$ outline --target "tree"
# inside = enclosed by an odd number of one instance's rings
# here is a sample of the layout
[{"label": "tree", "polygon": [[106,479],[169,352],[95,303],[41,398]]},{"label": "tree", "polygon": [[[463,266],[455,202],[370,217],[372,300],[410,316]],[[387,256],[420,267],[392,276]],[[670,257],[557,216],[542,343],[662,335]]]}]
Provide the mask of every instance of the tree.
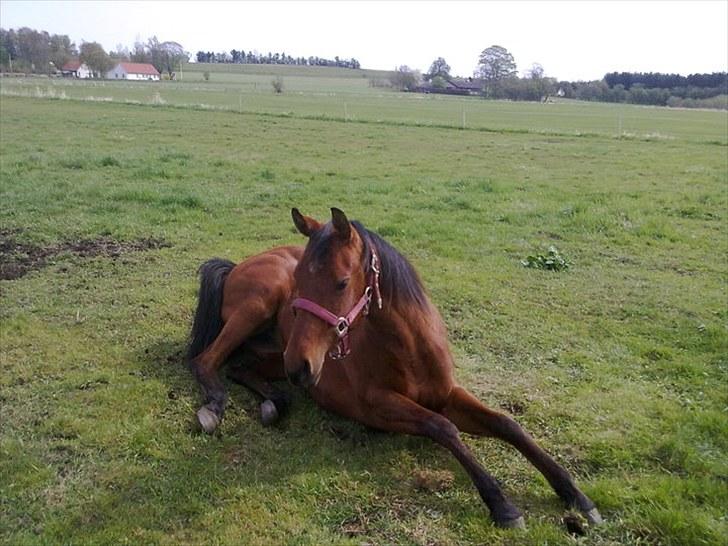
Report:
[{"label": "tree", "polygon": [[538,63],[533,63],[531,67],[526,71],[525,78],[529,92],[529,98],[525,100],[545,100],[556,91],[556,83],[554,79],[545,77],[545,72],[543,66]]},{"label": "tree", "polygon": [[420,75],[419,72],[413,70],[404,64],[396,69],[394,74],[389,78],[393,86],[403,91],[410,91],[415,89],[419,83],[420,79]]},{"label": "tree", "polygon": [[188,60],[189,57],[180,44],[176,42],[169,41],[161,44],[162,52],[161,58],[163,70],[166,71],[171,78],[174,72],[178,71],[183,61]]},{"label": "tree", "polygon": [[69,61],[78,55],[75,44],[72,43],[67,35],[52,35],[50,38],[50,53],[49,57],[54,66],[59,70]]},{"label": "tree", "polygon": [[[171,79],[173,73],[179,70],[182,61],[189,58],[187,54],[179,43],[171,41],[163,42],[159,42],[156,36],[149,38],[145,47],[149,60],[144,62],[150,62],[160,73],[167,72]],[[224,55],[229,56],[226,52]]]},{"label": "tree", "polygon": [[484,79],[484,91],[487,96],[497,96],[500,83],[507,79],[515,77],[516,73],[516,64],[512,54],[504,47],[498,45],[494,45],[482,51],[479,59],[478,66],[476,70],[476,76]]},{"label": "tree", "polygon": [[134,49],[130,54],[130,58],[131,62],[138,63],[151,63],[151,56],[145,44],[137,40],[134,45]]},{"label": "tree", "polygon": [[14,30],[12,29],[7,30],[0,28],[0,52],[1,57],[0,61],[3,67],[6,67],[12,71],[13,61],[18,60],[17,41],[17,36]]},{"label": "tree", "polygon": [[449,78],[450,74],[451,67],[447,63],[444,58],[440,57],[433,61],[426,76],[428,79],[432,79],[436,77]]},{"label": "tree", "polygon": [[439,75],[435,75],[431,80],[431,84],[433,88],[438,89],[444,89],[447,87],[447,83],[444,77],[443,77]]},{"label": "tree", "polygon": [[527,78],[536,80],[544,78],[544,70],[543,66],[539,63],[533,63],[531,67],[526,71],[525,76]]},{"label": "tree", "polygon": [[16,30],[16,39],[18,58],[20,61],[25,63],[30,70],[44,73],[47,71],[50,58],[50,37],[47,32],[41,32],[25,27]]},{"label": "tree", "polygon": [[117,62],[130,62],[130,53],[128,49],[121,44],[117,44],[115,51],[109,52],[109,57],[113,60]]},{"label": "tree", "polygon": [[113,62],[100,44],[95,42],[85,42],[81,44],[80,53],[80,60],[86,64],[96,77],[103,77],[106,72],[113,68]]}]

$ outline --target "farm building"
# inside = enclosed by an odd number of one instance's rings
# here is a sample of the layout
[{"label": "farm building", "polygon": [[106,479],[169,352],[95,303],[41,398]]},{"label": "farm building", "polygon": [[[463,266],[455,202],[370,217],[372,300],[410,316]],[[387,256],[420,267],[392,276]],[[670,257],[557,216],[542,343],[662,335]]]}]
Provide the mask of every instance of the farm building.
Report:
[{"label": "farm building", "polygon": [[144,63],[137,63],[123,62],[117,64],[113,69],[107,72],[106,77],[108,79],[148,80],[152,80],[156,81],[160,80],[160,74],[153,65]]},{"label": "farm building", "polygon": [[415,89],[415,91],[425,93],[437,93],[459,95],[477,95],[481,93],[483,85],[483,81],[472,78],[453,78],[447,77],[442,79],[442,86],[436,86],[431,82],[427,82]]},{"label": "farm building", "polygon": [[90,78],[92,77],[92,73],[88,66],[77,59],[76,61],[70,61],[64,64],[61,69],[61,75],[68,77],[72,77],[84,79]]}]

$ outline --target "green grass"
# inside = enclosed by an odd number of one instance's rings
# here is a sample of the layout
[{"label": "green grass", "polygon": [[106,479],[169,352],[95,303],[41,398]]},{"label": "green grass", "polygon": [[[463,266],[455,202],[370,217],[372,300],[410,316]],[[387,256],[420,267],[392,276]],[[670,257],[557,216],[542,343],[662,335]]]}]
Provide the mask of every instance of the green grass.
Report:
[{"label": "green grass", "polygon": [[[601,509],[607,524],[589,532],[588,544],[722,544],[727,533],[728,467],[726,300],[727,149],[702,140],[726,141],[723,113],[638,109],[645,128],[662,123],[675,139],[615,139],[610,131],[586,137],[537,134],[544,118],[525,123],[532,109],[552,107],[585,114],[553,118],[561,134],[584,127],[613,107],[605,105],[523,105],[467,101],[485,112],[500,112],[506,131],[492,132],[305,119],[312,111],[288,117],[176,108],[3,96],[0,105],[0,229],[27,243],[46,247],[74,238],[165,239],[172,247],[109,258],[57,254],[42,268],[14,281],[0,281],[2,340],[0,392],[0,541],[9,544],[346,543],[573,544],[560,521],[565,511],[542,478],[511,449],[492,440],[467,438],[467,443],[525,512],[529,529],[524,534],[495,530],[466,475],[448,454],[424,440],[373,432],[323,412],[297,391],[291,416],[274,429],[261,428],[254,397],[230,384],[230,405],[218,436],[193,433],[190,424],[201,399],[182,357],[195,301],[197,265],[213,255],[237,260],[275,245],[303,242],[290,224],[290,207],[323,218],[336,205],[388,239],[413,261],[448,324],[460,381],[491,406],[510,408],[529,431],[567,466]],[[413,123],[425,121],[437,101],[387,95],[381,99],[382,112],[396,101]],[[553,244],[570,264],[566,272],[525,269],[520,260],[546,252]],[[413,478],[426,469],[452,471],[455,483],[441,491],[417,492]],[[297,109],[296,96],[283,94],[281,110]]]},{"label": "green grass", "polygon": [[[96,102],[127,102],[138,104],[220,110],[303,118],[320,118],[353,122],[434,126],[505,132],[524,132],[557,135],[591,135],[640,140],[696,141],[726,145],[727,111],[673,109],[620,104],[590,103],[562,100],[546,104],[483,100],[477,97],[459,97],[397,92],[391,89],[369,87],[370,78],[381,79],[384,75],[370,71],[312,67],[225,65],[216,68],[208,82],[202,79],[203,71],[215,65],[188,65],[181,81],[171,82],[90,81],[38,78],[0,79],[0,94],[7,96],[25,96]],[[284,95],[275,95],[270,80],[280,75],[284,82]]]}]

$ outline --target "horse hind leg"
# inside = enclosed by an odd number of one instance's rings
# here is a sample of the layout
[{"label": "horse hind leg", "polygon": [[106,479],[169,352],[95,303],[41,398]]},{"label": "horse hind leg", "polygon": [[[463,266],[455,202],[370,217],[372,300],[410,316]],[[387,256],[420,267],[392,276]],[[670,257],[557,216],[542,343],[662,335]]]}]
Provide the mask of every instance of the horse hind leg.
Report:
[{"label": "horse hind leg", "polygon": [[578,488],[570,474],[536,443],[532,437],[512,418],[500,412],[490,409],[465,389],[459,386],[454,388],[442,413],[449,419],[463,432],[484,436],[496,437],[509,443],[525,456],[544,476],[556,492],[567,504],[580,510],[592,524],[599,524],[603,520],[593,502]]},{"label": "horse hind leg", "polygon": [[219,368],[232,353],[236,349],[263,323],[269,318],[267,313],[254,305],[243,305],[224,325],[220,333],[210,345],[199,355],[191,359],[192,370],[202,390],[204,398],[204,403],[197,412],[197,418],[200,425],[207,434],[212,433],[219,425],[223,417],[227,396],[224,386],[219,377],[218,372]]}]

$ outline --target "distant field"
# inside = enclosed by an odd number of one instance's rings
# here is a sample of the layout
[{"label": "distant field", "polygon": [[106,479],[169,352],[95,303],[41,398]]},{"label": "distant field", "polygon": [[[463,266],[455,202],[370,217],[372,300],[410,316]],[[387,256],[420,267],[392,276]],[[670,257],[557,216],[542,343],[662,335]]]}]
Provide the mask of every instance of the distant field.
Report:
[{"label": "distant field", "polygon": [[[318,544],[724,545],[728,530],[728,425],[728,299],[728,170],[725,113],[573,103],[521,104],[400,94],[368,88],[364,78],[333,78],[345,92],[322,93],[327,77],[285,76],[287,93],[273,97],[263,74],[240,75],[241,84],[214,82],[143,84],[8,79],[0,81],[0,266],[5,280],[0,280],[0,544]],[[581,540],[570,537],[561,519],[566,512],[544,480],[515,451],[493,440],[468,437],[466,442],[525,513],[528,531],[516,533],[495,529],[468,478],[449,454],[424,440],[374,432],[319,410],[301,391],[294,391],[292,414],[270,430],[260,426],[256,398],[228,381],[230,405],[218,434],[210,438],[190,426],[201,399],[183,357],[197,290],[196,267],[214,255],[236,260],[276,245],[304,242],[289,220],[292,205],[323,220],[335,205],[389,240],[414,262],[449,329],[459,380],[490,405],[511,413],[575,475],[607,520]],[[572,266],[560,273],[524,268],[520,262],[529,255],[544,253],[553,244]],[[418,126],[432,122],[457,126],[464,106],[467,127],[489,127],[497,132]],[[56,97],[112,98],[112,102],[36,99],[52,90]],[[442,485],[420,486],[433,471],[450,478]],[[616,138],[620,114],[624,131],[641,137]],[[373,123],[343,123],[345,102],[349,117]],[[201,103],[224,110],[172,106]],[[235,113],[240,96],[246,112]]]},{"label": "distant field", "polygon": [[182,66],[181,72],[183,80],[190,76],[200,78],[205,71],[215,74],[246,75],[269,75],[312,77],[339,78],[345,79],[374,78],[388,78],[392,73],[392,71],[364,69],[352,69],[335,67],[282,65],[206,63],[188,63]]},{"label": "distant field", "polygon": [[[428,125],[499,131],[522,131],[551,134],[591,134],[638,139],[667,140],[686,140],[727,144],[728,112],[643,107],[633,105],[558,101],[548,104],[482,100],[476,97],[458,97],[395,92],[392,88],[370,87],[371,71],[318,67],[302,67],[243,65],[190,65],[183,69],[181,81],[153,83],[140,82],[84,81],[40,78],[22,79],[6,78],[0,81],[0,91],[6,96],[27,96],[181,106],[300,117],[314,117],[363,122]],[[270,84],[276,73],[284,80],[284,94],[275,95]],[[211,72],[210,81],[204,81],[202,75],[208,68]],[[387,75],[374,73],[376,78]]]}]

